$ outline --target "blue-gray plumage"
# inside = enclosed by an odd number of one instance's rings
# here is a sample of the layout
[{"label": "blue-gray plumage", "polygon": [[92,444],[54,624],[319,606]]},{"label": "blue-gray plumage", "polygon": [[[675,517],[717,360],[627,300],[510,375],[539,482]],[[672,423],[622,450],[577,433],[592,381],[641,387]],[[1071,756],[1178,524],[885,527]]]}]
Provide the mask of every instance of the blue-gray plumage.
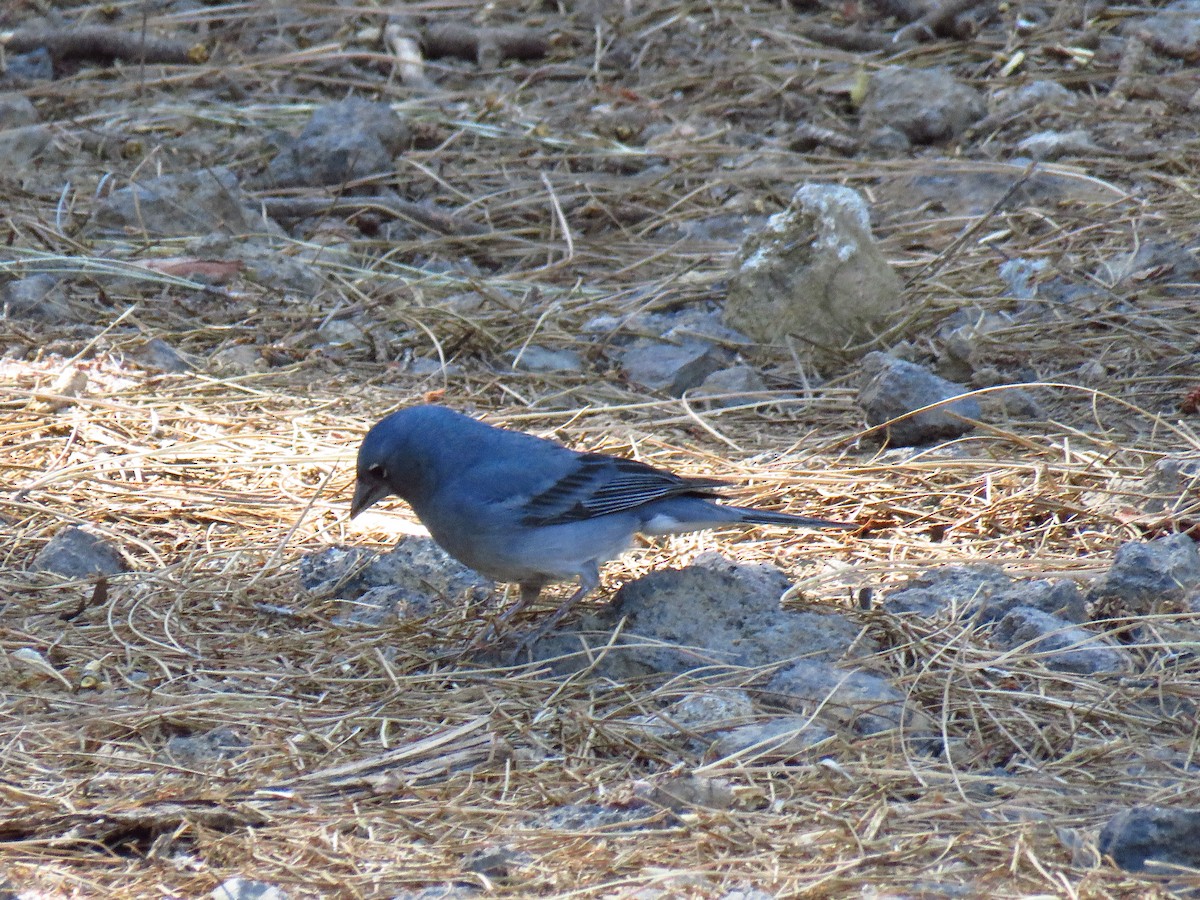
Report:
[{"label": "blue-gray plumage", "polygon": [[360,446],[351,517],[393,493],[407,502],[434,539],[448,554],[490,579],[519,583],[521,598],[506,618],[536,599],[544,585],[578,578],[579,587],[540,631],[548,631],[578,601],[599,585],[599,565],[627,550],[636,534],[671,534],[739,524],[756,524],[795,527],[855,528],[850,524],[722,504],[714,501],[722,482],[705,478],[685,478],[638,461],[595,453],[577,452],[548,439],[495,427],[444,407],[427,405],[405,408],[384,418],[370,429]]}]

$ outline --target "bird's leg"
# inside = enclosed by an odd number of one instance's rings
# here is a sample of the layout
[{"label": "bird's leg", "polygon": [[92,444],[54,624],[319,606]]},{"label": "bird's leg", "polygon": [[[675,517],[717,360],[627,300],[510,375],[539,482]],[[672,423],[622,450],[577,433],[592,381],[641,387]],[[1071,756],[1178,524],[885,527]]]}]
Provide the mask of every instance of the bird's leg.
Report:
[{"label": "bird's leg", "polygon": [[499,637],[505,626],[519,612],[536,601],[541,591],[543,585],[539,582],[519,584],[519,597],[512,607],[505,611],[490,624],[470,645],[469,650],[478,650],[493,640]]},{"label": "bird's leg", "polygon": [[572,607],[595,589],[599,583],[599,573],[597,564],[591,563],[588,569],[580,573],[578,589],[572,594],[559,606],[546,622],[525,636],[516,647],[513,656],[514,660],[523,651],[531,647],[539,640],[547,635],[562,620]]},{"label": "bird's leg", "polygon": [[533,604],[539,598],[542,588],[542,582],[527,582],[519,584],[519,598],[515,604],[497,619],[497,624],[505,624],[527,607]]}]

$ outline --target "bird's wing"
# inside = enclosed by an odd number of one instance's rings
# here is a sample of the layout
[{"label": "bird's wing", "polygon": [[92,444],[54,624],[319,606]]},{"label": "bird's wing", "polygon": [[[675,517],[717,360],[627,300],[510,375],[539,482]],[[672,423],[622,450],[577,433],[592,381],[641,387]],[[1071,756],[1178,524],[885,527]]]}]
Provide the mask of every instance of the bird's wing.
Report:
[{"label": "bird's wing", "polygon": [[638,461],[597,454],[576,454],[574,465],[548,487],[534,494],[522,504],[522,524],[529,526],[543,526],[567,523],[634,509],[664,498],[683,495],[710,496],[722,483],[711,479],[685,478]]}]

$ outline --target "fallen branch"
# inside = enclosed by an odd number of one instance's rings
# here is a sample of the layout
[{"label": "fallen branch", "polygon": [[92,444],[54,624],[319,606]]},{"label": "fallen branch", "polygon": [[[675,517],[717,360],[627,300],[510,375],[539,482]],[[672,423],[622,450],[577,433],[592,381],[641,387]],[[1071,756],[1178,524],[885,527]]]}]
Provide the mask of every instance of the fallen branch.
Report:
[{"label": "fallen branch", "polygon": [[452,57],[476,62],[483,68],[493,68],[505,59],[533,60],[543,58],[548,53],[549,41],[541,32],[521,27],[488,27],[465,25],[457,23],[443,23],[426,27],[421,36],[421,45],[427,58]]},{"label": "fallen branch", "polygon": [[807,23],[799,27],[800,34],[817,43],[850,52],[877,52],[897,49],[891,36],[876,32],[864,31],[860,28],[843,28],[812,23]]},{"label": "fallen branch", "polygon": [[81,59],[109,62],[117,59],[151,63],[180,64],[197,64],[207,61],[207,50],[200,44],[190,46],[180,41],[152,37],[140,32],[132,32],[114,27],[98,25],[94,26],[20,30],[0,33],[0,46],[11,53],[27,53],[43,48],[56,60]]},{"label": "fallen branch", "polygon": [[893,42],[897,44],[928,41],[936,37],[968,37],[974,29],[964,28],[958,19],[965,14],[985,5],[994,5],[993,0],[945,0],[947,1],[898,31]]}]

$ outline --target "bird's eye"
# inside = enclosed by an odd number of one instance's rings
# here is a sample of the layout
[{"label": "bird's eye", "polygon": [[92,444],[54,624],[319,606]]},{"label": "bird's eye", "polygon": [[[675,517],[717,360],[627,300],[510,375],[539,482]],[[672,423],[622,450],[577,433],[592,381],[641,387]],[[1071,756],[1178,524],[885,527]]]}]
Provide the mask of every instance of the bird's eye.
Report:
[{"label": "bird's eye", "polygon": [[386,481],[388,477],[387,471],[385,467],[379,464],[372,464],[367,470],[367,474],[376,479],[382,481]]}]

